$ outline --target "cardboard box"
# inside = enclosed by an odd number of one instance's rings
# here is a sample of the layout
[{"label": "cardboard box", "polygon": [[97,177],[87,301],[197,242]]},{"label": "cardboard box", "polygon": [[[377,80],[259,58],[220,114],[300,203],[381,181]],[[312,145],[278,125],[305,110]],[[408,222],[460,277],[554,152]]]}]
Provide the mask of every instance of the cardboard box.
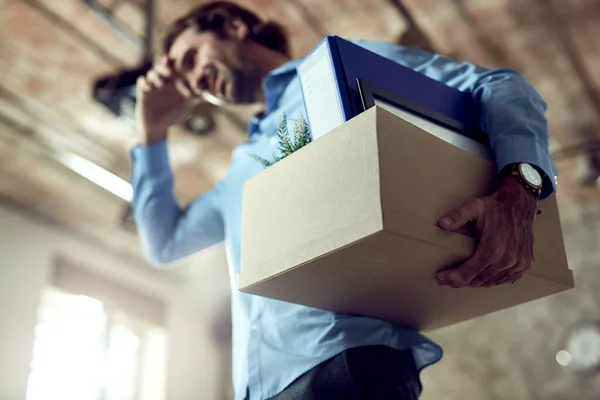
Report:
[{"label": "cardboard box", "polygon": [[243,195],[242,264],[238,287],[244,292],[333,311],[376,317],[421,330],[431,330],[489,313],[572,288],[573,278],[567,263],[555,195],[541,202],[542,213],[537,219],[535,230],[535,265],[517,284],[488,288],[455,289],[437,286],[435,271],[460,263],[473,254],[477,243],[469,232],[449,233],[437,227],[438,219],[470,197],[492,193],[498,176],[494,163],[453,146],[379,107],[373,107],[246,182]]}]

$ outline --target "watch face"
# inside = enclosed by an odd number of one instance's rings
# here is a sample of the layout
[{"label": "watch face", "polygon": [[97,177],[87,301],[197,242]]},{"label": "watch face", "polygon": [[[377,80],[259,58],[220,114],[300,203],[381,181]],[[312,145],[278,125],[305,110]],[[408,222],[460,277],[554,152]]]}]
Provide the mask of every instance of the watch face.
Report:
[{"label": "watch face", "polygon": [[519,167],[522,176],[528,183],[537,188],[542,186],[542,178],[538,171],[531,165],[526,163],[522,163]]}]

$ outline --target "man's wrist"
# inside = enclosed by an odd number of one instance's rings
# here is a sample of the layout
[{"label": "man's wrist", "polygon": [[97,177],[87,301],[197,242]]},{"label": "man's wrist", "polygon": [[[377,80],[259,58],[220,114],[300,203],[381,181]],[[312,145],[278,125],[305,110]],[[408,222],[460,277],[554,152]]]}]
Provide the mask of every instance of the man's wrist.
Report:
[{"label": "man's wrist", "polygon": [[501,177],[499,188],[507,188],[514,192],[517,192],[524,195],[527,194],[532,198],[538,200],[539,198],[532,192],[526,189],[521,182],[520,183],[516,176],[509,175]]},{"label": "man's wrist", "polygon": [[167,131],[146,131],[141,133],[141,144],[146,146],[151,145],[158,142],[165,141],[167,137]]},{"label": "man's wrist", "polygon": [[[500,172],[499,177],[499,185],[508,178],[512,178],[534,197],[539,201],[545,183],[547,179],[545,173],[537,166],[527,163],[517,163],[519,162],[506,165]],[[537,178],[534,175],[539,174]]]},{"label": "man's wrist", "polygon": [[496,195],[499,199],[512,202],[522,208],[529,209],[539,214],[539,197],[527,189],[519,182],[515,176],[511,176],[509,175],[501,179]]}]

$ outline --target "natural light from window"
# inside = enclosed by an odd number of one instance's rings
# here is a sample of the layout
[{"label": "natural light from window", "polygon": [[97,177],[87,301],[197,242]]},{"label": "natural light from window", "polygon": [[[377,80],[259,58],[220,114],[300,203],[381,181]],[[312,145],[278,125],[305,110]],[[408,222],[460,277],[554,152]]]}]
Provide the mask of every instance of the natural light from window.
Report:
[{"label": "natural light from window", "polygon": [[52,288],[44,291],[35,332],[31,370],[28,382],[27,400],[161,400],[165,398],[166,336],[163,329],[136,321],[132,318],[92,297],[72,294]]}]

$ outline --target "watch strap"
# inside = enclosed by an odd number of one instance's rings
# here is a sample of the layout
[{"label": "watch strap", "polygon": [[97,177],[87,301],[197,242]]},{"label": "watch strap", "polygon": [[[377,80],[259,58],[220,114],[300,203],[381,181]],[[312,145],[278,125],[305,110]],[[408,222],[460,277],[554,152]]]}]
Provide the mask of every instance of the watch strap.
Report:
[{"label": "watch strap", "polygon": [[524,188],[535,196],[535,197],[539,199],[542,190],[542,186],[538,187],[531,185],[528,181],[524,179],[520,171],[520,163],[513,163],[506,166],[502,171],[500,175],[504,178],[511,176],[515,177],[515,178]]}]

